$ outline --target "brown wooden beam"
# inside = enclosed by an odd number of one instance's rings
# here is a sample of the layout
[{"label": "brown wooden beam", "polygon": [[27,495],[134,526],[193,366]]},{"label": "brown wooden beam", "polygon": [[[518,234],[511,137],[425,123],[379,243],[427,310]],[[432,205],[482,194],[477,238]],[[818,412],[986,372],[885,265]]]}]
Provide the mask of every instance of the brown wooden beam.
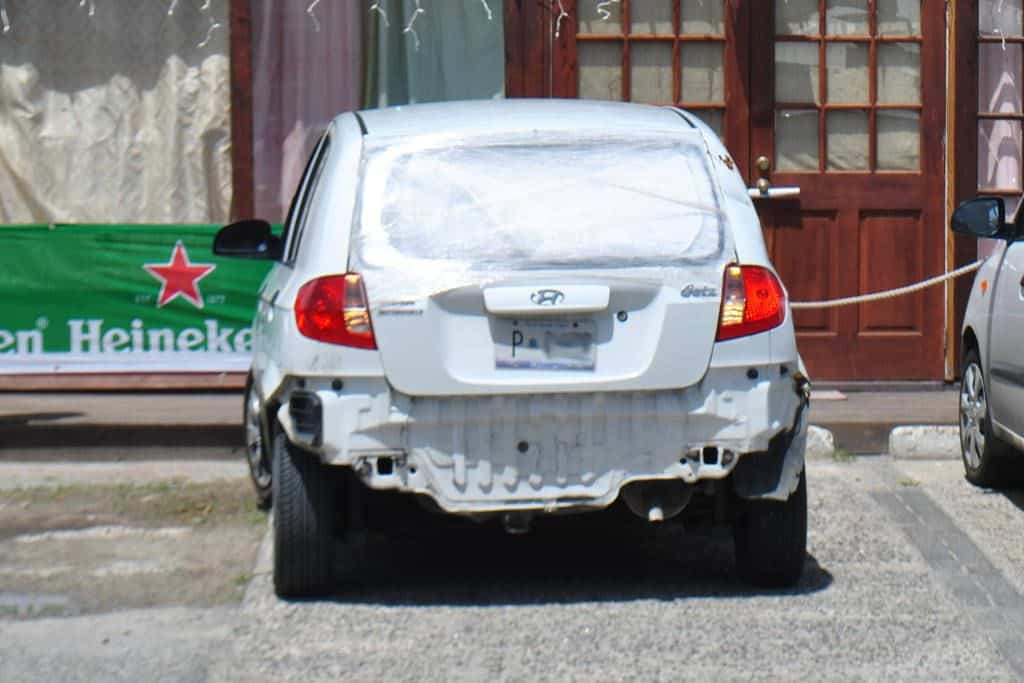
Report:
[{"label": "brown wooden beam", "polygon": [[506,73],[505,88],[507,97],[524,97],[543,98],[551,96],[551,39],[553,30],[550,0],[504,0],[504,29]]},{"label": "brown wooden beam", "polygon": [[254,210],[254,185],[252,87],[252,37],[250,0],[231,0],[230,5],[231,116],[232,160],[232,179],[233,189],[231,215],[232,220],[252,217]]}]

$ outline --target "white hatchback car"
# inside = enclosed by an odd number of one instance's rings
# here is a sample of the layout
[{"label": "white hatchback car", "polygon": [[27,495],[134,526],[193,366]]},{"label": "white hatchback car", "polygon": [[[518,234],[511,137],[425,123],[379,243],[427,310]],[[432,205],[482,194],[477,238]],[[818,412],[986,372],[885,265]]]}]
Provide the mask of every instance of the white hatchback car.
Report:
[{"label": "white hatchback car", "polygon": [[214,244],[217,254],[276,260],[260,292],[248,409],[255,471],[272,462],[276,591],[283,596],[309,596],[329,591],[337,569],[352,570],[351,543],[379,491],[399,492],[435,511],[500,522],[510,533],[526,532],[535,516],[600,510],[620,501],[643,520],[659,523],[700,505],[733,524],[738,573],[759,585],[790,585],[798,580],[805,560],[807,511],[804,457],[808,392],[784,289],[770,263],[748,189],[716,134],[692,115],[679,109],[614,103],[512,100],[421,105],[342,114],[331,123],[312,155],[280,238],[263,221],[243,221],[222,229]]},{"label": "white hatchback car", "polygon": [[1003,198],[982,197],[964,203],[954,212],[951,228],[956,232],[999,240],[995,251],[984,263],[975,276],[962,330],[963,359],[959,408],[962,455],[967,479],[978,486],[1001,487],[1021,484],[1024,473],[1024,461],[1018,459],[1024,449],[1024,351],[1021,347],[1024,336],[1024,243],[1021,239],[1021,222],[1007,224]]}]

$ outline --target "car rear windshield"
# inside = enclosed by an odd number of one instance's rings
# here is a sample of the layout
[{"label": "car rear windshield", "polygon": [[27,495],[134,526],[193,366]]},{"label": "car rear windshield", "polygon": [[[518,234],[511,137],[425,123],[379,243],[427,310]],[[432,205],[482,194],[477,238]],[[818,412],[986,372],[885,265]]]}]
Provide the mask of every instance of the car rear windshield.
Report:
[{"label": "car rear windshield", "polygon": [[732,247],[703,139],[696,133],[675,132],[671,135],[648,135],[579,137],[527,135],[514,139],[455,139],[367,143],[363,161],[363,180],[355,245],[361,262],[375,268],[452,270],[481,272],[576,268],[643,268],[674,267],[721,262]]}]

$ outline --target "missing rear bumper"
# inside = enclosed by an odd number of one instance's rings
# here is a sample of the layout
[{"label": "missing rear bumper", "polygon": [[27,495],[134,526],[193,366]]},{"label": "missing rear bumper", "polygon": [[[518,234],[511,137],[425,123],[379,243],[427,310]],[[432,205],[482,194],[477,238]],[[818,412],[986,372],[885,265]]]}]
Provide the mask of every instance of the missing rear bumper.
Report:
[{"label": "missing rear bumper", "polygon": [[807,432],[807,409],[809,405],[809,384],[803,376],[798,376],[796,390],[800,402],[793,427],[772,438],[766,451],[745,454],[736,466],[731,479],[735,493],[741,498],[754,499],[786,500],[798,486],[800,473],[804,467]]}]

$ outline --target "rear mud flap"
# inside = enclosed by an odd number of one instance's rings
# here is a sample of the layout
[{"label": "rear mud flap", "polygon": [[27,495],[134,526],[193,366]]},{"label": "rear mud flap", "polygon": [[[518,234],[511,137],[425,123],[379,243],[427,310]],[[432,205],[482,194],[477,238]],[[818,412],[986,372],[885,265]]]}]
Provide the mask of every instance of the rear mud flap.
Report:
[{"label": "rear mud flap", "polygon": [[805,397],[801,402],[792,428],[777,435],[771,441],[767,451],[750,453],[741,456],[731,476],[734,491],[739,498],[752,499],[787,500],[797,487],[804,464],[807,433],[807,413],[808,401]]}]

